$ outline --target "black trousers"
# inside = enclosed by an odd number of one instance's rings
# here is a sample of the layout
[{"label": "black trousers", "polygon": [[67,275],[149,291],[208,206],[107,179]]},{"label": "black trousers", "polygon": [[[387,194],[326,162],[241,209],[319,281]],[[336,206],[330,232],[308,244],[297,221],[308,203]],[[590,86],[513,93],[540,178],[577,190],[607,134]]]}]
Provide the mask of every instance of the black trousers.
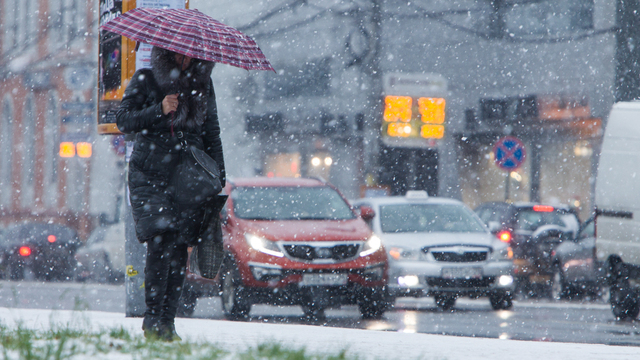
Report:
[{"label": "black trousers", "polygon": [[175,318],[186,274],[186,265],[188,254],[187,245],[182,239],[178,232],[168,232],[147,241],[147,253],[145,271],[145,301],[146,305],[145,320],[149,325],[160,324],[172,324]]}]

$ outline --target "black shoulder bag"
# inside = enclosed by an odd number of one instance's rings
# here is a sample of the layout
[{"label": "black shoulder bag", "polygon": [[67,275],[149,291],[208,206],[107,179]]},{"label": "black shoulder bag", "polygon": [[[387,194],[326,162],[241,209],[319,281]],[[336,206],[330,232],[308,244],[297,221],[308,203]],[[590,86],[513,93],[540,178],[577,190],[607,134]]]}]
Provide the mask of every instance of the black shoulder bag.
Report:
[{"label": "black shoulder bag", "polygon": [[179,131],[177,135],[181,143],[180,160],[171,179],[172,185],[175,190],[174,195],[176,203],[185,208],[192,207],[199,207],[211,201],[222,189],[220,178],[220,171],[218,165],[215,160],[208,155],[202,150],[189,145],[183,133]]}]

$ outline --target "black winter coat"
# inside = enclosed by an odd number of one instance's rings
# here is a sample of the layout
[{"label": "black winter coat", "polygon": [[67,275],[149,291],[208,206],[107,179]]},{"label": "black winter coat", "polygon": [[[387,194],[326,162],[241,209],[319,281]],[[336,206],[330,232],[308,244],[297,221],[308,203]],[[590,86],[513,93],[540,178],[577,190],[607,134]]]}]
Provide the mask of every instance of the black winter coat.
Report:
[{"label": "black winter coat", "polygon": [[118,129],[125,134],[136,134],[136,140],[129,164],[128,182],[133,215],[136,225],[136,233],[139,241],[144,242],[167,231],[179,231],[187,237],[186,241],[193,245],[198,231],[197,227],[201,225],[196,219],[202,220],[201,209],[185,209],[177,209],[169,183],[179,159],[180,140],[175,136],[180,130],[184,133],[188,143],[202,149],[216,161],[220,167],[223,186],[225,181],[224,160],[213,83],[209,77],[206,92],[206,114],[203,124],[196,126],[170,128],[171,116],[162,114],[162,101],[166,95],[154,77],[154,73],[149,69],[143,69],[136,72],[128,85],[116,116]]}]

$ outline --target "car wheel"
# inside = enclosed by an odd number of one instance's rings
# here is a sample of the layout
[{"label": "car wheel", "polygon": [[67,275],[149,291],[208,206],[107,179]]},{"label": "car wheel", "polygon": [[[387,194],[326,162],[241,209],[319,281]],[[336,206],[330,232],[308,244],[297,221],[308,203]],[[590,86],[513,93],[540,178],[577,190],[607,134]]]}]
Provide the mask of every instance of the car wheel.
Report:
[{"label": "car wheel", "polygon": [[563,275],[560,269],[556,268],[553,274],[551,279],[550,290],[550,294],[551,298],[555,300],[559,300],[567,298],[569,293],[569,289],[566,283]]},{"label": "car wheel", "polygon": [[247,318],[249,316],[251,305],[247,298],[247,293],[243,288],[238,270],[237,270],[234,265],[228,260],[223,268],[221,281],[222,293],[221,299],[222,301],[222,306],[225,317],[231,320],[235,320]]},{"label": "car wheel", "polygon": [[358,302],[359,311],[364,319],[380,319],[389,307],[389,302],[388,295],[385,288],[373,288],[371,289],[367,289],[363,291]]},{"label": "car wheel", "polygon": [[303,305],[302,308],[306,318],[313,321],[325,319],[326,317],[325,313],[325,309],[323,308],[312,305]]},{"label": "car wheel", "polygon": [[22,280],[24,277],[24,266],[20,264],[16,261],[12,261],[10,260],[7,264],[5,270],[5,279],[10,280]]},{"label": "car wheel", "polygon": [[198,295],[195,291],[191,285],[185,283],[181,296],[179,304],[177,311],[177,316],[182,317],[192,317],[196,307],[197,303]]},{"label": "car wheel", "polygon": [[489,298],[491,306],[493,310],[506,310],[512,308],[513,304],[513,296],[509,293],[498,293],[490,296]]},{"label": "car wheel", "polygon": [[435,299],[435,303],[438,308],[445,311],[450,310],[455,305],[456,299],[457,299],[455,295],[446,295],[442,294],[440,295],[436,295]]},{"label": "car wheel", "polygon": [[640,311],[640,304],[636,295],[632,289],[626,284],[614,284],[610,289],[610,302],[614,316],[620,320],[631,320],[636,319]]}]

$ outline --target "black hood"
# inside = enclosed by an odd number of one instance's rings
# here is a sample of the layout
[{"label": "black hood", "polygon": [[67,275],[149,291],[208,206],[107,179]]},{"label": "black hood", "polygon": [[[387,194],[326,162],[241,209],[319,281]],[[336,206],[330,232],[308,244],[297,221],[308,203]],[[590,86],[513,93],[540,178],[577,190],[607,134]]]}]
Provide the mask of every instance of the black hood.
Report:
[{"label": "black hood", "polygon": [[215,63],[193,58],[188,68],[184,71],[180,71],[181,65],[176,63],[174,52],[157,47],[153,47],[150,62],[152,72],[156,81],[165,95],[175,94],[179,94],[179,107],[173,115],[172,125],[177,128],[196,129],[202,125],[206,116],[207,104],[207,99],[212,89],[209,88],[211,73]]}]

